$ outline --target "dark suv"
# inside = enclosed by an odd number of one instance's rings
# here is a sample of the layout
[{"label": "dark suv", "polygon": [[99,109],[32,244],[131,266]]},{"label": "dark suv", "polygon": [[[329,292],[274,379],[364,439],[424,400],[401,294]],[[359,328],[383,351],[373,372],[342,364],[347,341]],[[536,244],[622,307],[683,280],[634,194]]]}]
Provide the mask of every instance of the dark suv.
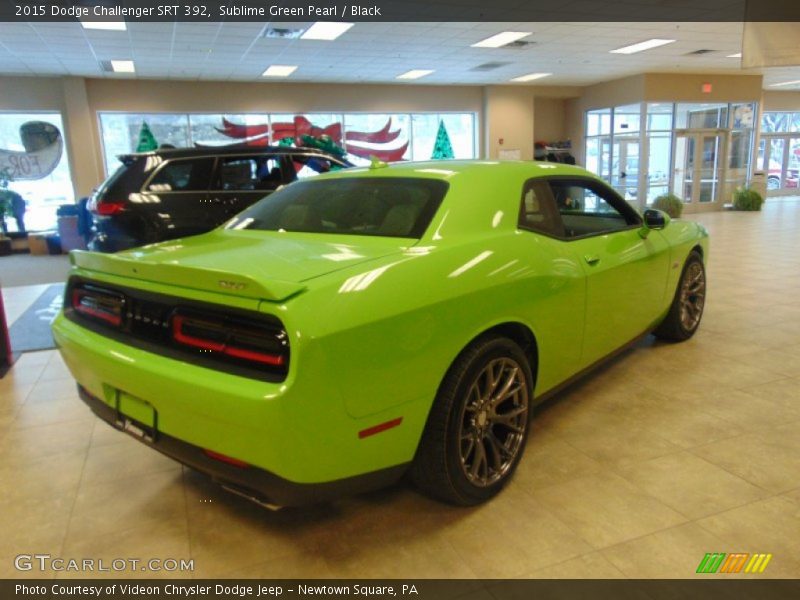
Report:
[{"label": "dark suv", "polygon": [[88,204],[95,221],[95,234],[89,245],[93,251],[112,252],[156,242],[207,232],[283,185],[304,177],[351,166],[345,159],[318,149],[289,147],[228,147],[218,148],[160,149],[152,152],[120,155],[122,166],[100,186]]}]

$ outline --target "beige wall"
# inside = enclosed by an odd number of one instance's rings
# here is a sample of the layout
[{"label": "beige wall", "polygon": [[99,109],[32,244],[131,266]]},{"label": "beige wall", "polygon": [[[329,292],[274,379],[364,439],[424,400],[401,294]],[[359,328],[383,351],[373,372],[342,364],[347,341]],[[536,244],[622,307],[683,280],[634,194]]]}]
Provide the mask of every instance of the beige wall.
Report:
[{"label": "beige wall", "polygon": [[518,150],[521,160],[533,160],[534,104],[534,88],[526,86],[490,86],[484,88],[483,127],[485,143],[483,156],[490,159],[498,159],[502,150],[513,151]]},{"label": "beige wall", "polygon": [[764,91],[763,96],[763,111],[783,111],[800,112],[800,92],[778,91]]},{"label": "beige wall", "polygon": [[566,122],[566,99],[562,98],[554,98],[544,97],[537,95],[534,100],[534,139],[537,141],[554,142],[563,140],[569,137],[567,133]]}]

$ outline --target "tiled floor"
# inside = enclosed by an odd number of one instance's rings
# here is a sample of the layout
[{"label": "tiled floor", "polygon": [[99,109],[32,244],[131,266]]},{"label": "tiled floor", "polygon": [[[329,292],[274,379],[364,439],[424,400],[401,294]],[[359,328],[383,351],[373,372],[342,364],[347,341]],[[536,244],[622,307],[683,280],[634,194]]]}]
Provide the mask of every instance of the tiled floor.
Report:
[{"label": "tiled floor", "polygon": [[[698,335],[686,344],[670,345],[647,340],[540,409],[517,478],[499,498],[480,508],[458,509],[437,504],[402,486],[312,509],[269,512],[223,492],[205,480],[97,421],[76,397],[72,381],[55,351],[25,355],[0,384],[0,577],[18,576],[11,559],[18,553],[44,552],[69,558],[194,558],[194,576],[267,577],[691,577],[705,552],[773,553],[764,576],[800,578],[800,202],[769,203],[763,213],[717,213],[698,216],[712,233],[707,312]],[[38,295],[37,289],[6,289],[7,307],[13,319]]]}]

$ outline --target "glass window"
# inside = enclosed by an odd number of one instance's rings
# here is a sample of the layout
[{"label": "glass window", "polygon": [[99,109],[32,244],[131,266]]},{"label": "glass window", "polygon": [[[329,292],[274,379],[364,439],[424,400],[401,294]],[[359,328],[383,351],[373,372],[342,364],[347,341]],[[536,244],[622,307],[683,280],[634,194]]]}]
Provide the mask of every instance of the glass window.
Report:
[{"label": "glass window", "polygon": [[762,133],[767,133],[784,132],[788,130],[789,126],[789,120],[792,115],[790,113],[778,112],[764,112],[762,118]]},{"label": "glass window", "polygon": [[226,191],[237,190],[274,190],[283,183],[283,177],[280,165],[279,159],[273,157],[253,156],[246,157],[225,157],[219,161],[218,189]]},{"label": "glass window", "polygon": [[614,110],[614,133],[627,133],[638,132],[640,128],[641,105],[639,103],[630,105],[617,107]]},{"label": "glass window", "polygon": [[370,155],[375,154],[386,161],[411,159],[410,136],[410,129],[411,117],[405,114],[351,114],[344,114],[344,132],[345,144],[348,155],[348,160],[359,166],[367,166],[370,162]]},{"label": "glass window", "polygon": [[334,170],[342,168],[337,164],[322,156],[311,156],[309,157],[299,157],[294,160],[294,165],[298,179],[303,179],[314,176]]},{"label": "glass window", "polygon": [[586,128],[588,136],[611,134],[611,111],[610,107],[605,109],[592,110],[587,112],[587,124]]},{"label": "glass window", "polygon": [[646,199],[648,204],[652,202],[657,196],[668,193],[670,165],[671,141],[672,137],[670,133],[666,132],[662,133],[649,133],[647,138],[648,150],[647,194]]},{"label": "glass window", "polygon": [[10,232],[19,231],[20,225],[29,231],[46,230],[56,227],[56,211],[59,205],[71,203],[75,200],[63,131],[61,114],[54,112],[27,113],[16,112],[12,113],[0,113],[0,148],[9,152],[0,154],[0,188],[19,195],[25,202],[24,208],[17,199],[17,212],[21,217],[21,223],[11,216],[5,218],[5,228]]},{"label": "glass window", "polygon": [[610,200],[610,194],[589,183],[553,180],[549,182],[557,206],[561,216],[566,237],[578,237],[621,230],[626,228],[632,223],[632,219],[618,210]]},{"label": "glass window", "polygon": [[676,105],[676,128],[681,129],[703,129],[728,128],[728,105],[725,103],[685,103]]},{"label": "glass window", "polygon": [[431,179],[388,177],[374,178],[360,178],[332,180],[306,180],[284,187],[241,213],[225,226],[230,229],[250,229],[274,231],[291,231],[351,235],[419,238],[425,232],[448,188],[447,182]]},{"label": "glass window", "polygon": [[188,114],[143,114],[121,113],[100,113],[100,120],[107,173],[112,173],[118,166],[117,155],[137,152],[145,123],[150,131],[155,145],[160,146],[164,145],[178,148],[191,146],[191,140]]},{"label": "glass window", "polygon": [[519,226],[521,228],[556,236],[563,237],[564,231],[551,197],[546,191],[546,185],[539,180],[528,180],[523,189]]},{"label": "glass window", "polygon": [[670,131],[672,127],[673,107],[673,103],[649,103],[647,106],[647,130],[664,131]]},{"label": "glass window", "polygon": [[209,185],[210,175],[213,165],[213,159],[191,159],[183,160],[177,159],[169,161],[155,174],[148,185],[148,191],[157,192],[207,190]]},{"label": "glass window", "polygon": [[268,115],[262,114],[189,114],[189,120],[191,145],[206,145],[210,146],[223,145],[239,142],[261,140],[268,141],[269,131]]}]

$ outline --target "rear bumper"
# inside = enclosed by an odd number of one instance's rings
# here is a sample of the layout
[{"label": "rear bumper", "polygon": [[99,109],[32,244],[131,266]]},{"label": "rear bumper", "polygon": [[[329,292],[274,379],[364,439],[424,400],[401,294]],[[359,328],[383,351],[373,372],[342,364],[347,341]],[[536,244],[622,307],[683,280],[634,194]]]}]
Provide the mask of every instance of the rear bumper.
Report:
[{"label": "rear bumper", "polygon": [[235,466],[210,457],[199,447],[155,430],[122,414],[78,384],[79,395],[96,416],[120,431],[134,431],[136,439],[169,457],[179,462],[206,474],[226,489],[268,507],[295,506],[315,504],[339,497],[384,487],[399,480],[407,469],[407,465],[399,465],[360,475],[330,482],[311,484],[294,483],[263,469],[253,466]]}]

